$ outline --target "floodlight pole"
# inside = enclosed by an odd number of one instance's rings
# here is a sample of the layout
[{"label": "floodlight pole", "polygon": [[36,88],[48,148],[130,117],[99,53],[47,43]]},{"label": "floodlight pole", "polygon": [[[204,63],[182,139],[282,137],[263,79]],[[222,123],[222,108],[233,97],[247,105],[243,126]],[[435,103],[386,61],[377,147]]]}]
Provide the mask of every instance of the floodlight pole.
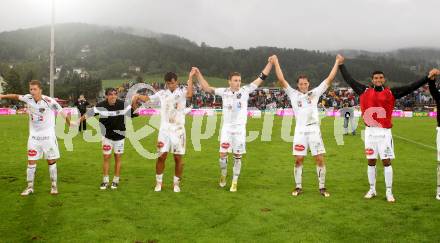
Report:
[{"label": "floodlight pole", "polygon": [[55,35],[55,10],[55,0],[52,0],[52,11],[51,30],[51,36],[50,55],[50,80],[49,78],[50,84],[50,97],[54,98],[54,67],[55,47],[54,39]]}]

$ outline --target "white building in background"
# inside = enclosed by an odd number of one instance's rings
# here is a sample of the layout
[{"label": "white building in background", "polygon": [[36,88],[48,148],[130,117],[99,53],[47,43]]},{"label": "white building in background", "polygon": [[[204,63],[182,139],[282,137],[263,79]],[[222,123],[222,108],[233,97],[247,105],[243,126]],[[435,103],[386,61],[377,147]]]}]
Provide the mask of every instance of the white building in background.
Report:
[{"label": "white building in background", "polygon": [[90,46],[88,45],[84,45],[81,49],[81,53],[89,53],[90,51]]},{"label": "white building in background", "polygon": [[2,76],[0,76],[0,94],[4,93],[3,92],[3,86],[5,83],[5,82]]},{"label": "white building in background", "polygon": [[81,68],[73,68],[73,73],[77,73],[80,77],[81,78],[89,78],[89,74],[85,69]]},{"label": "white building in background", "polygon": [[141,67],[139,66],[129,66],[128,70],[131,72],[136,72],[137,73],[141,72]]},{"label": "white building in background", "polygon": [[55,69],[55,74],[54,79],[57,80],[58,80],[62,69],[62,66],[56,66]]}]

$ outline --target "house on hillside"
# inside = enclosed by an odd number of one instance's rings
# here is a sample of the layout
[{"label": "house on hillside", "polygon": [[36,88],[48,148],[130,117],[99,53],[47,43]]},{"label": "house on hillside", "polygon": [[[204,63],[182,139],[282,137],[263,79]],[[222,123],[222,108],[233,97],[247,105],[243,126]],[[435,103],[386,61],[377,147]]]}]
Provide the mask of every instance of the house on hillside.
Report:
[{"label": "house on hillside", "polygon": [[128,70],[130,71],[128,72],[134,72],[138,73],[141,72],[141,67],[137,66],[129,66]]},{"label": "house on hillside", "polygon": [[83,78],[85,79],[90,77],[89,73],[83,68],[73,68],[73,73],[75,73],[79,75],[81,77],[79,78]]}]

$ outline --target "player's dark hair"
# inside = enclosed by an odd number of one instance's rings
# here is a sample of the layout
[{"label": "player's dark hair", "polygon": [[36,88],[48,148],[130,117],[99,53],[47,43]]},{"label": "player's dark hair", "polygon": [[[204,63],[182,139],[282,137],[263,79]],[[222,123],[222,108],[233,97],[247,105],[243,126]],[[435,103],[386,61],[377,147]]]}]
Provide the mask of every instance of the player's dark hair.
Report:
[{"label": "player's dark hair", "polygon": [[371,78],[375,77],[374,76],[374,75],[381,74],[385,76],[383,71],[375,70],[377,71],[375,71],[372,73]]},{"label": "player's dark hair", "polygon": [[176,82],[178,78],[176,74],[172,72],[167,72],[164,77],[164,81],[168,82],[173,80],[173,78]]},{"label": "player's dark hair", "polygon": [[110,94],[112,92],[117,92],[117,89],[110,87],[111,88],[106,88],[105,90],[105,94],[106,96]]},{"label": "player's dark hair", "polygon": [[310,82],[309,78],[305,75],[300,75],[297,77],[297,81],[296,82],[298,83],[300,79],[305,79],[309,82]]}]

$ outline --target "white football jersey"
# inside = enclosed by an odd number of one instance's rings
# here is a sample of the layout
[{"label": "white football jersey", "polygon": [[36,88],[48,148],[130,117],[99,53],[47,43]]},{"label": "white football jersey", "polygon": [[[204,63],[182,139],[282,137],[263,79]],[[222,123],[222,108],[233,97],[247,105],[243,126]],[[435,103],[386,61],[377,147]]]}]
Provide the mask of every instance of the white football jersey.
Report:
[{"label": "white football jersey", "polygon": [[328,86],[324,80],[319,86],[308,92],[304,94],[297,90],[289,86],[286,88],[284,90],[288,96],[291,102],[292,108],[293,109],[296,121],[296,126],[304,126],[314,124],[320,124],[319,114],[318,109],[318,104],[320,96],[328,89]]},{"label": "white football jersey", "polygon": [[62,108],[55,100],[50,97],[43,95],[41,100],[37,102],[33,99],[32,95],[27,94],[25,95],[20,95],[19,100],[24,102],[27,104],[29,119],[30,135],[55,135],[55,126],[56,112],[62,112]]},{"label": "white football jersey", "polygon": [[187,89],[184,87],[182,88],[180,87],[172,92],[168,89],[159,91],[149,97],[151,102],[155,102],[159,101],[160,103],[161,127],[166,127],[171,125],[178,126],[182,126],[185,124],[186,102]]},{"label": "white football jersey", "polygon": [[249,94],[259,87],[252,83],[242,87],[237,91],[233,91],[229,88],[215,88],[214,91],[215,95],[222,96],[222,101],[223,123],[225,125],[245,125],[247,121],[247,113]]}]

